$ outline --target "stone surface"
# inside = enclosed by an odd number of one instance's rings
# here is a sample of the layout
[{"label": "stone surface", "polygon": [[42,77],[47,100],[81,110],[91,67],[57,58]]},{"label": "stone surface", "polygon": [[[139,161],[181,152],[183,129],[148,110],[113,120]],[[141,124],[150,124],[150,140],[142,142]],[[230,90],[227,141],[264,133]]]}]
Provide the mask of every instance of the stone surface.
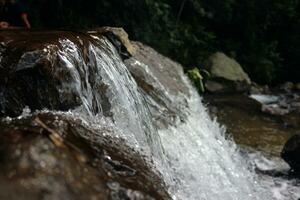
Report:
[{"label": "stone surface", "polygon": [[280,86],[281,91],[288,93],[290,93],[294,88],[294,84],[291,82],[287,82],[283,84]]},{"label": "stone surface", "polygon": [[296,134],[289,139],[284,146],[283,150],[282,151],[281,156],[290,166],[292,170],[298,173],[300,173],[300,138],[300,134]]},{"label": "stone surface", "polygon": [[280,106],[277,104],[272,104],[268,105],[262,105],[262,109],[261,107],[262,112],[277,116],[280,116],[285,115],[291,112],[290,111],[288,108],[287,108]]},{"label": "stone surface", "polygon": [[[184,121],[186,117],[184,113],[185,108],[188,106],[187,99],[189,96],[189,90],[187,86],[187,79],[184,79],[183,68],[181,65],[163,56],[150,47],[138,42],[134,42],[133,44],[137,52],[129,59],[125,60],[125,63],[131,73],[135,79],[138,85],[146,95],[152,114],[155,118],[156,125],[160,128],[162,128],[174,123],[178,120]],[[170,96],[174,97],[171,99],[168,97]]]},{"label": "stone surface", "polygon": [[[65,91],[64,94],[60,93],[60,89],[63,83],[72,80],[72,75],[68,72],[67,68],[61,67],[67,65],[61,58],[60,52],[63,48],[60,41],[64,40],[73,42],[78,48],[83,58],[82,63],[88,56],[88,45],[93,39],[88,35],[83,33],[67,32],[38,32],[40,31],[29,32],[28,31],[5,31],[0,33],[1,49],[0,84],[0,92],[1,96],[0,105],[0,117],[7,116],[17,116],[21,114],[24,107],[29,106],[32,110],[45,108],[64,111],[79,105],[78,96],[74,91]],[[79,62],[77,66],[81,66]],[[100,35],[98,37],[104,37]]]},{"label": "stone surface", "polygon": [[48,199],[52,200],[61,199],[111,199],[146,200],[155,199],[169,199],[160,179],[146,164],[143,158],[129,148],[125,146],[123,142],[108,137],[104,137],[102,133],[109,135],[110,130],[104,129],[96,134],[89,128],[79,121],[62,115],[46,114],[47,113],[25,118],[21,118],[12,120],[8,118],[0,122],[0,136],[1,140],[0,145],[1,164],[0,187],[0,199],[6,199],[17,200],[21,199],[28,200]]},{"label": "stone surface", "polygon": [[300,83],[296,83],[295,85],[295,89],[299,91],[300,91]]},{"label": "stone surface", "polygon": [[209,57],[205,64],[205,66],[209,71],[210,72],[212,77],[219,78],[223,78],[227,80],[234,81],[244,82],[247,84],[251,84],[251,81],[249,77],[243,70],[239,63],[237,63],[234,59],[230,58],[223,53],[219,52],[217,52]]},{"label": "stone surface", "polygon": [[213,93],[222,92],[224,89],[223,85],[219,83],[214,81],[209,80],[205,82],[205,86],[206,90]]},{"label": "stone surface", "polygon": [[[130,55],[130,56],[134,54],[136,51],[135,47],[132,44],[128,37],[128,35],[124,30],[123,28],[109,27],[102,27],[96,30],[97,33],[100,33],[105,35],[112,39],[114,39],[115,38],[111,38],[111,33],[118,39],[120,43],[116,45],[116,41],[113,42],[114,44],[119,50],[123,54],[127,54],[123,52],[125,51],[120,49],[122,48],[122,45]],[[92,30],[91,32],[93,32]]]}]

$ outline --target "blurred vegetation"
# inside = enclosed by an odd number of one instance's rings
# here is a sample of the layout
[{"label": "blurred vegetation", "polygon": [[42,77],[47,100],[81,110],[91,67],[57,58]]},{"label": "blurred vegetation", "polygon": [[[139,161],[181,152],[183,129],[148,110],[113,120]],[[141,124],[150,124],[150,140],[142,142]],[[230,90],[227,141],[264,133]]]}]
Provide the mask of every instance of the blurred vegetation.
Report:
[{"label": "blurred vegetation", "polygon": [[195,68],[188,70],[187,73],[188,76],[198,90],[199,93],[203,93],[205,90],[204,83],[204,79],[208,79],[210,77],[210,73],[208,71],[204,70],[200,70],[199,68],[195,67]]},{"label": "blurred vegetation", "polygon": [[222,51],[239,61],[253,80],[262,83],[276,83],[287,80],[294,81],[300,81],[300,47],[300,31],[299,0],[185,0],[108,0],[26,0],[29,9],[30,19],[34,27],[38,28],[75,29],[91,28],[101,26],[116,26],[123,27],[129,34],[132,40],[139,40],[155,48],[162,53],[180,62],[185,66],[200,66],[208,55],[216,51]]}]

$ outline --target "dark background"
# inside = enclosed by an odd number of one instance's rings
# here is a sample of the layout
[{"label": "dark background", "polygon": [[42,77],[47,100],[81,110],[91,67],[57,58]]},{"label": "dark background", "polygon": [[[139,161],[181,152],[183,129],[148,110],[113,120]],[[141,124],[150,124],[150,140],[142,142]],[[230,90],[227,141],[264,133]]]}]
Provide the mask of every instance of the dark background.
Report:
[{"label": "dark background", "polygon": [[34,28],[61,29],[84,29],[102,26],[114,26],[123,27],[129,34],[131,40],[138,40],[150,45],[160,52],[183,64],[186,68],[201,67],[204,60],[210,54],[216,51],[222,51],[234,58],[241,63],[245,70],[253,80],[260,83],[277,84],[287,80],[296,82],[300,82],[300,31],[299,0],[294,0],[22,0],[27,4],[30,20]]}]

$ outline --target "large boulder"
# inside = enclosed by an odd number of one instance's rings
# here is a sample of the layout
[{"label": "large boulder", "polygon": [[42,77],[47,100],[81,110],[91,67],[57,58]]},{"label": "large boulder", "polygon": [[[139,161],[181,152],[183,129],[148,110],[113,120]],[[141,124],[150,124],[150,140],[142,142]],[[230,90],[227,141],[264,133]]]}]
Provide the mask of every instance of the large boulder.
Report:
[{"label": "large boulder", "polygon": [[[248,90],[251,83],[251,81],[248,75],[244,71],[238,62],[231,58],[220,52],[218,52],[213,54],[206,60],[204,65],[211,75],[212,80],[221,84],[224,85],[224,88],[218,87],[221,89],[217,91],[224,92],[228,91],[239,92],[247,90]],[[210,85],[212,84],[207,84],[207,89],[210,90]],[[210,91],[215,93],[215,90]]]},{"label": "large boulder", "polygon": [[32,200],[47,199],[51,200],[62,199],[113,199],[118,200],[122,199],[135,200],[170,199],[163,186],[160,179],[146,164],[145,160],[135,152],[129,148],[121,141],[103,136],[112,134],[109,129],[104,128],[97,134],[78,119],[75,119],[70,116],[52,114],[50,113],[39,113],[41,114],[15,119],[8,119],[0,121],[0,168],[1,172],[0,179],[0,199],[23,200]]},{"label": "large boulder", "polygon": [[293,171],[297,173],[300,173],[300,134],[299,134],[292,136],[286,143],[282,151],[281,156],[290,166]]}]

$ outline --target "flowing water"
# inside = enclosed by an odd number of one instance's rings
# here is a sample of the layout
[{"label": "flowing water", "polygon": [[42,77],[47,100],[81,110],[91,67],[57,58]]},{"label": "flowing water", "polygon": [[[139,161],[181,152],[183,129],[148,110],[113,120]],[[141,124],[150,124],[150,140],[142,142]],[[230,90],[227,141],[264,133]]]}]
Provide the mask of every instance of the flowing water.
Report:
[{"label": "flowing water", "polygon": [[[225,129],[207,115],[206,107],[202,104],[201,99],[185,77],[181,75],[189,90],[190,95],[180,94],[186,99],[189,106],[183,111],[187,117],[184,121],[177,120],[173,125],[163,129],[158,129],[154,124],[154,120],[148,107],[149,106],[144,93],[140,90],[115,49],[107,39],[91,36],[96,40],[88,46],[89,58],[87,62],[75,43],[67,39],[60,40],[61,50],[53,52],[53,46],[49,46],[45,50],[49,60],[56,54],[58,61],[58,66],[55,73],[65,75],[66,79],[59,87],[61,101],[70,94],[74,94],[81,105],[70,112],[80,117],[91,127],[100,129],[104,124],[111,127],[116,135],[110,136],[123,139],[129,145],[141,154],[147,157],[151,166],[163,176],[165,182],[173,199],[221,200],[263,200],[274,199],[273,186],[266,186],[265,181],[258,177],[249,164],[239,153],[238,149],[231,139],[225,139]],[[168,99],[172,101],[176,97],[164,92]],[[287,195],[282,198],[280,192],[278,199],[285,199]],[[142,65],[146,67],[152,66]]]}]

